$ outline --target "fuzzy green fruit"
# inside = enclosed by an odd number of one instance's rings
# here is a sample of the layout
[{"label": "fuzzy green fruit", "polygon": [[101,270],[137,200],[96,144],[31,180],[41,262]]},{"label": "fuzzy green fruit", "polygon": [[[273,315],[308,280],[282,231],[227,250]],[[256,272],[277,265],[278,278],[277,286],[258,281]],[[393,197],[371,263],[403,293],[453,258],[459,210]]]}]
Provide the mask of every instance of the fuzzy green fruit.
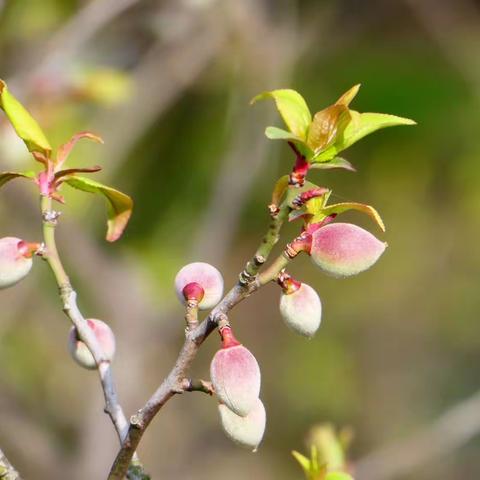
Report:
[{"label": "fuzzy green fruit", "polygon": [[[112,361],[115,353],[115,339],[112,329],[104,322],[97,319],[85,319],[89,327],[94,333],[104,353],[106,360]],[[75,327],[72,327],[69,332],[68,345],[69,351],[73,359],[81,366],[88,369],[96,369],[97,366],[94,358],[84,342],[79,339],[77,331]]]},{"label": "fuzzy green fruit", "polygon": [[5,237],[0,240],[0,290],[14,285],[24,278],[30,271],[32,267],[32,254],[29,244],[18,238],[14,237]]},{"label": "fuzzy green fruit", "polygon": [[237,444],[243,447],[250,449],[255,452],[263,437],[266,424],[266,414],[264,406],[260,399],[257,398],[256,402],[248,415],[243,417],[238,415],[233,412],[224,404],[219,404],[219,411],[223,430],[228,437]]},{"label": "fuzzy green fruit", "polygon": [[314,289],[305,283],[301,283],[299,287],[291,293],[284,292],[281,296],[280,303],[280,312],[284,321],[289,328],[299,334],[310,338],[314,335],[321,323],[322,307],[320,299],[318,295]]},{"label": "fuzzy green fruit", "polygon": [[175,290],[180,301],[185,304],[187,300],[186,296],[185,287],[194,284],[202,288],[204,293],[198,300],[198,309],[205,310],[213,308],[221,299],[223,295],[223,290],[224,284],[222,275],[217,269],[208,263],[198,262],[194,262],[183,267],[177,274],[175,280]]},{"label": "fuzzy green fruit", "polygon": [[369,232],[355,225],[346,223],[331,223],[316,230],[312,235],[312,240],[310,252],[311,257],[315,264],[319,266],[323,271],[336,277],[345,277],[357,274],[371,267],[378,259],[384,251],[386,247],[386,243],[380,241]]}]

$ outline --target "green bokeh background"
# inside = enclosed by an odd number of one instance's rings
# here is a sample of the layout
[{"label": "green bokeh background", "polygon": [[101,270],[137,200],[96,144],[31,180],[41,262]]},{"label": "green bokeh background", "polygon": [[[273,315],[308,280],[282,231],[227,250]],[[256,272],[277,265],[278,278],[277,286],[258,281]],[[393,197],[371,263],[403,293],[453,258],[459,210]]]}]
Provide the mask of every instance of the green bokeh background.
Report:
[{"label": "green bokeh background", "polygon": [[[359,171],[312,171],[311,180],[334,189],[333,199],[361,201],[377,207],[386,223],[389,248],[375,267],[354,279],[336,280],[323,276],[303,257],[290,270],[320,293],[324,311],[322,326],[313,341],[300,339],[285,328],[278,315],[278,289],[271,285],[239,306],[230,317],[240,340],[256,355],[262,370],[262,395],[269,415],[264,444],[255,456],[232,445],[221,433],[214,401],[202,395],[184,395],[166,405],[145,437],[139,452],[155,478],[284,480],[303,478],[289,451],[305,450],[304,439],[311,425],[326,421],[354,428],[355,438],[349,457],[354,463],[429,426],[449,408],[474,394],[479,387],[480,333],[477,323],[480,309],[478,240],[480,232],[480,118],[480,4],[473,0],[448,1],[418,0],[267,1],[243,0],[122,1],[0,0],[0,75],[45,128],[54,146],[65,141],[75,131],[91,129],[105,138],[105,146],[80,143],[72,156],[71,165],[100,163],[105,168],[98,178],[130,193],[135,201],[134,215],[123,239],[111,246],[104,241],[104,212],[101,198],[66,191],[58,242],[86,315],[107,320],[116,332],[118,347],[115,371],[121,399],[129,415],[142,405],[171,366],[183,338],[183,313],[171,285],[178,268],[192,260],[210,261],[221,269],[229,286],[255,248],[268,222],[266,208],[275,179],[291,170],[291,151],[263,137],[265,125],[282,125],[271,103],[248,107],[249,99],[262,90],[291,86],[302,93],[314,112],[328,105],[353,84],[363,83],[353,109],[397,114],[417,120],[418,126],[384,130],[343,152]],[[116,451],[116,438],[105,414],[96,374],[79,369],[67,354],[68,321],[63,317],[52,276],[39,260],[30,276],[15,288],[0,292],[0,446],[27,479],[104,478]],[[440,480],[474,479],[480,477],[479,441],[474,435],[462,444],[389,477],[374,470],[357,479]],[[2,189],[0,204],[0,234],[39,240],[40,221],[34,188],[19,181]],[[0,121],[0,169],[36,168],[2,117]],[[193,370],[204,378],[218,342],[214,335],[203,347]],[[345,218],[377,233],[369,219],[350,213]],[[293,236],[297,227],[287,226],[281,244]],[[480,421],[466,416],[467,427]]]}]

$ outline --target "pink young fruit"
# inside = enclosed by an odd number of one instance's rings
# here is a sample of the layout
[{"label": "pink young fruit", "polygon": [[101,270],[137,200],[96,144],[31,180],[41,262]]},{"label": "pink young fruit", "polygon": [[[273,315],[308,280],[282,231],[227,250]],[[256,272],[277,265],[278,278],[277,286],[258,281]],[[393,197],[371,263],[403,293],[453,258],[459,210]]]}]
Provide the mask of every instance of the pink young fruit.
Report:
[{"label": "pink young fruit", "polygon": [[337,277],[344,277],[354,275],[368,269],[376,262],[387,246],[386,243],[380,241],[369,232],[355,225],[346,223],[331,223],[316,230],[312,235],[312,241],[310,253],[313,261],[325,272]]},{"label": "pink young fruit", "polygon": [[8,288],[23,279],[29,272],[32,266],[32,255],[41,246],[38,244],[30,244],[18,238],[12,237],[5,237],[0,239],[0,289]]},{"label": "pink young fruit", "polygon": [[257,361],[250,351],[239,343],[234,337],[229,326],[221,330],[223,346],[213,357],[210,368],[210,374],[212,383],[216,394],[221,402],[236,414],[242,416],[246,416],[252,409],[255,405],[260,392],[261,376],[259,367]]},{"label": "pink young fruit", "polygon": [[252,450],[256,451],[263,437],[266,424],[266,414],[264,406],[260,399],[257,398],[253,407],[247,416],[240,416],[231,411],[225,404],[219,404],[219,410],[222,427],[226,435],[233,441],[239,445]]},{"label": "pink young fruit", "polygon": [[[112,361],[115,353],[115,339],[112,329],[104,322],[97,319],[86,319],[87,324],[93,331],[102,349],[106,359]],[[96,363],[93,356],[87,347],[86,344],[79,339],[77,331],[75,327],[72,327],[69,332],[68,345],[69,350],[72,357],[78,364],[87,369],[96,369]]]},{"label": "pink young fruit", "polygon": [[284,291],[281,296],[280,303],[280,311],[283,319],[288,327],[294,331],[306,337],[312,337],[320,326],[322,310],[320,298],[314,289],[305,283],[301,283],[299,287],[290,293]]},{"label": "pink young fruit", "polygon": [[187,293],[192,293],[184,291],[184,288],[195,283],[203,289],[203,296],[199,295],[198,302],[198,308],[204,310],[212,308],[221,300],[223,293],[223,278],[220,272],[210,264],[201,262],[195,262],[184,266],[177,274],[175,280],[175,287],[178,298],[182,303],[186,303],[187,299]]}]

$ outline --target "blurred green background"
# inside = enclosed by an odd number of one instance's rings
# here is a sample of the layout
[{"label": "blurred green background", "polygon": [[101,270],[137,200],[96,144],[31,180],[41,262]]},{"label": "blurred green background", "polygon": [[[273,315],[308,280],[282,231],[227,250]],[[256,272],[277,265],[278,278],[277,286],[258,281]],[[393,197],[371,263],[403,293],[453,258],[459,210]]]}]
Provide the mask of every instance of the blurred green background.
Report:
[{"label": "blurred green background", "polygon": [[[353,84],[363,83],[353,109],[390,113],[415,119],[419,126],[389,129],[370,136],[344,153],[359,171],[312,171],[311,180],[334,188],[334,200],[353,200],[376,205],[387,225],[388,251],[373,269],[352,279],[334,280],[321,275],[304,257],[290,271],[317,289],[324,307],[323,323],[314,340],[300,339],[284,327],[278,312],[279,290],[272,285],[239,306],[231,315],[238,337],[258,357],[263,376],[262,396],[268,409],[267,433],[255,456],[236,447],[221,433],[215,403],[204,395],[186,394],[167,404],[145,436],[139,452],[154,478],[287,480],[303,478],[289,451],[305,449],[304,438],[312,424],[325,421],[353,427],[356,436],[350,454],[360,480],[450,480],[480,478],[480,401],[464,404],[479,389],[480,331],[478,327],[480,266],[478,251],[480,200],[480,3],[473,0],[278,0],[92,0],[0,0],[0,75],[45,128],[55,146],[80,130],[93,130],[105,139],[104,147],[84,142],[76,148],[70,164],[104,165],[98,178],[130,193],[137,204],[124,238],[110,246],[104,240],[104,210],[101,199],[68,191],[59,232],[59,245],[86,315],[109,321],[117,335],[118,351],[114,368],[121,399],[128,415],[142,405],[172,365],[183,337],[183,313],[171,285],[178,268],[192,260],[208,261],[220,268],[230,286],[255,248],[269,221],[266,209],[274,181],[291,169],[291,151],[263,136],[267,124],[282,125],[271,103],[248,107],[249,100],[260,91],[291,86],[302,93],[314,112],[328,105]],[[96,374],[78,368],[66,352],[68,324],[62,313],[53,278],[39,260],[32,274],[16,288],[0,292],[0,446],[26,479],[104,479],[117,449],[116,438],[106,416]],[[0,205],[0,236],[14,235],[34,241],[40,239],[40,219],[34,187],[19,181],[2,189]],[[0,120],[0,169],[37,168],[3,116]],[[209,361],[219,342],[213,335],[202,349],[194,370],[199,377],[207,377]],[[439,425],[433,422],[459,403],[461,412]],[[354,215],[347,218],[377,233],[370,220]],[[297,227],[289,225],[281,243],[292,237]]]}]

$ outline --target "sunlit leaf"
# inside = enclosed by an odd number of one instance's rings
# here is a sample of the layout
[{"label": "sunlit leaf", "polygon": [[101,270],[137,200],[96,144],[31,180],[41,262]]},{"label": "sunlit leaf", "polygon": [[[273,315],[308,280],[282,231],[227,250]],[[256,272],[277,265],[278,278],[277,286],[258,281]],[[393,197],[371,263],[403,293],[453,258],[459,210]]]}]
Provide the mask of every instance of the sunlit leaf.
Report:
[{"label": "sunlit leaf", "polygon": [[362,138],[369,134],[381,129],[393,126],[406,125],[413,125],[417,124],[413,120],[392,115],[377,113],[361,113],[350,110],[351,120],[345,128],[342,135],[339,135],[335,143],[315,157],[315,161],[323,161],[335,157],[337,153],[347,148]]},{"label": "sunlit leaf", "polygon": [[310,467],[311,463],[309,458],[308,458],[302,454],[296,451],[291,452],[294,458],[295,458],[302,468],[307,476],[307,479],[310,472]]},{"label": "sunlit leaf", "polygon": [[307,144],[313,151],[323,150],[334,142],[338,134],[345,128],[350,118],[348,108],[344,105],[339,105],[335,104],[330,106],[323,110],[316,113],[311,124],[308,133]]},{"label": "sunlit leaf", "polygon": [[9,91],[5,82],[0,79],[0,106],[4,111],[19,137],[24,141],[27,147],[30,152],[36,151],[40,152],[48,157],[51,152],[51,147],[42,130],[38,124],[30,114],[23,106]]},{"label": "sunlit leaf", "polygon": [[294,90],[286,89],[280,89],[262,93],[252,99],[252,104],[260,100],[270,98],[274,99],[278,110],[289,130],[297,137],[303,140],[306,139],[308,129],[312,120],[310,111],[304,99],[299,93]]},{"label": "sunlit leaf", "polygon": [[28,171],[26,172],[0,172],[0,187],[1,187],[10,181],[16,178],[22,178],[31,179],[35,178],[35,173],[32,171]]},{"label": "sunlit leaf", "polygon": [[101,166],[93,166],[91,167],[83,167],[67,169],[61,170],[55,173],[54,176],[57,180],[63,177],[78,173],[95,173],[103,169],[102,168]]},{"label": "sunlit leaf", "polygon": [[310,168],[315,169],[329,169],[340,168],[355,172],[356,170],[354,166],[350,162],[345,159],[341,157],[335,157],[329,161],[323,162],[315,162],[311,163]]},{"label": "sunlit leaf", "polygon": [[348,107],[352,100],[354,99],[358,92],[361,86],[361,84],[357,84],[351,88],[340,97],[336,102],[337,105],[343,105]]},{"label": "sunlit leaf", "polygon": [[350,202],[343,203],[335,204],[327,206],[322,209],[322,213],[326,216],[334,214],[340,214],[347,211],[352,210],[356,210],[365,213],[371,217],[375,221],[382,231],[385,231],[385,227],[384,223],[379,214],[372,206],[360,203]]},{"label": "sunlit leaf", "polygon": [[266,128],[265,133],[266,137],[273,140],[277,140],[298,141],[302,141],[300,138],[288,131],[272,126],[270,126]]},{"label": "sunlit leaf", "polygon": [[129,196],[111,187],[102,184],[88,178],[75,175],[64,178],[65,183],[72,187],[90,193],[97,193],[102,195],[107,199],[108,225],[108,229],[106,239],[111,242],[117,240],[122,234],[128,222],[132,212],[133,202]]},{"label": "sunlit leaf", "polygon": [[276,206],[280,205],[280,203],[284,195],[288,188],[289,180],[289,175],[283,175],[276,183],[274,189],[272,193],[272,199],[271,203]]},{"label": "sunlit leaf", "polygon": [[325,480],[354,480],[354,478],[348,474],[343,472],[330,472],[325,476]]},{"label": "sunlit leaf", "polygon": [[99,143],[104,144],[103,139],[99,136],[87,131],[82,131],[84,132],[79,132],[73,135],[71,139],[66,143],[60,146],[58,149],[56,160],[56,164],[61,165],[67,159],[77,142],[81,139],[86,138]]}]

